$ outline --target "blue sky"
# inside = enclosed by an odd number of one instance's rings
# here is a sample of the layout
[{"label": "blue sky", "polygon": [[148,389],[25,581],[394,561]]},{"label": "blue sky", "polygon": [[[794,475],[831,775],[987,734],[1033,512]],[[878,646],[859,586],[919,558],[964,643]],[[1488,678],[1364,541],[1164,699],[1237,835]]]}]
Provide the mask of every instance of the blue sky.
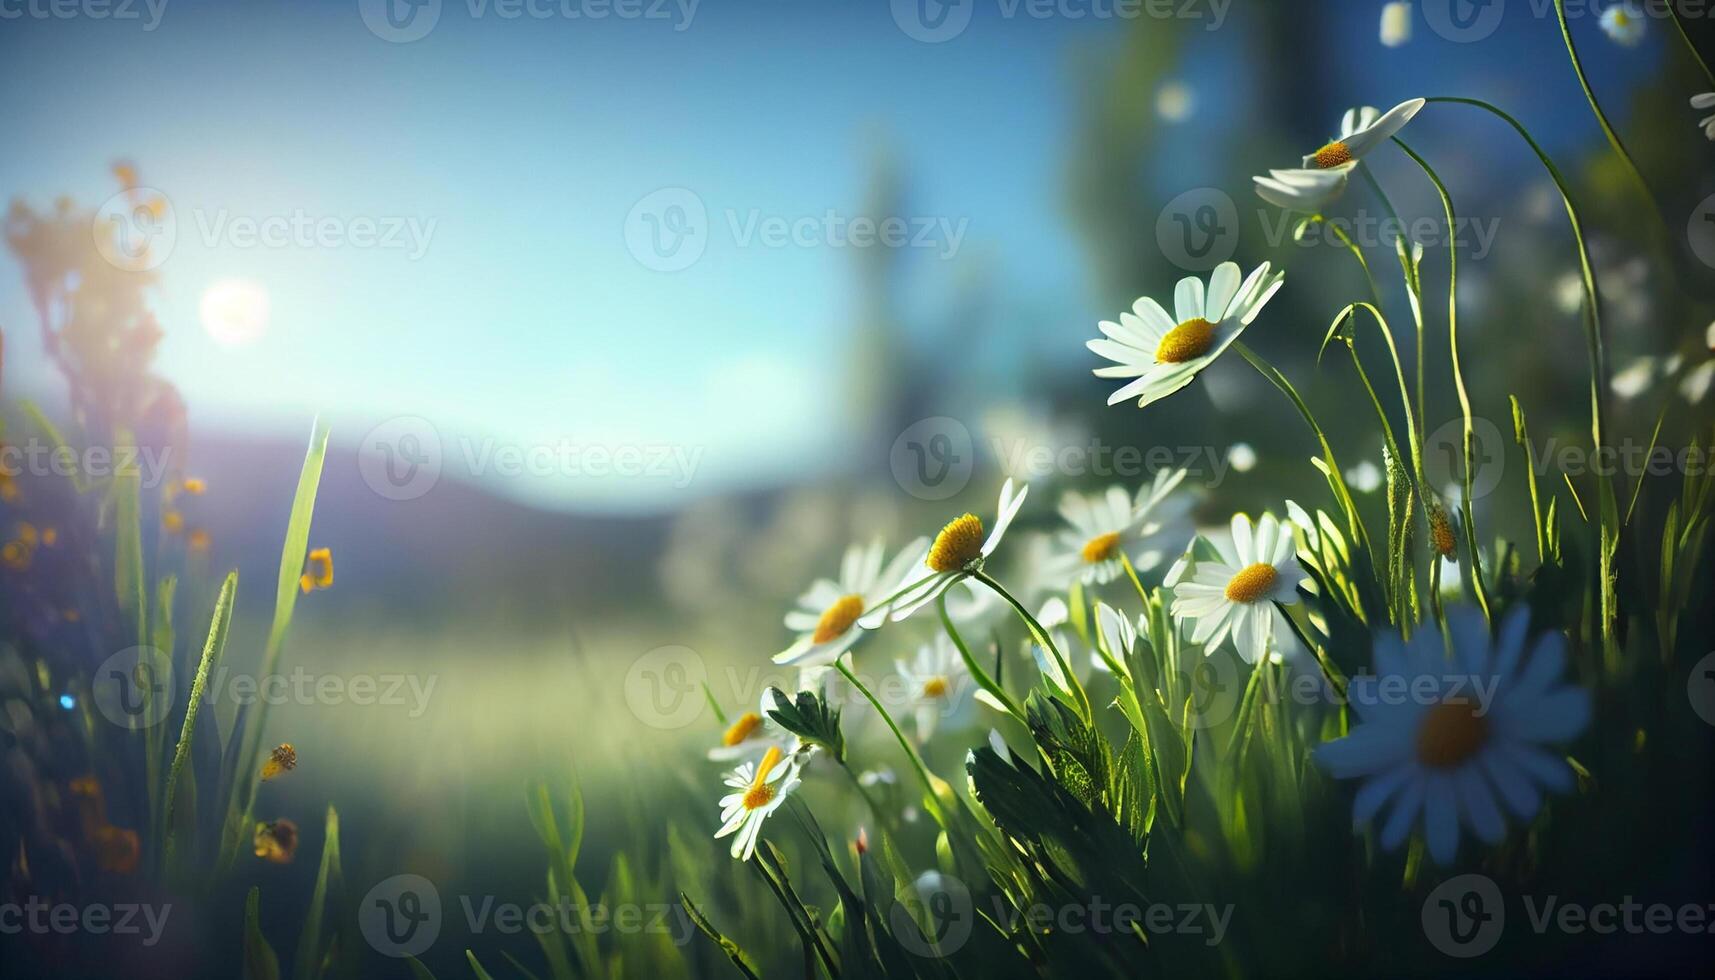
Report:
[{"label": "blue sky", "polygon": [[[909,215],[966,223],[954,262],[911,248],[906,259],[934,278],[979,255],[1017,295],[1064,310],[1068,369],[1075,369],[1094,310],[1079,243],[1062,210],[1078,52],[1116,39],[1125,23],[1002,15],[1000,0],[977,0],[970,28],[946,44],[923,44],[903,32],[884,1],[701,0],[692,19],[507,19],[475,0],[447,0],[432,32],[413,43],[387,43],[365,27],[356,2],[169,0],[154,31],[134,20],[0,20],[0,119],[15,149],[0,160],[0,194],[43,204],[62,192],[91,205],[113,192],[108,161],[127,155],[174,204],[178,243],[160,271],[161,372],[182,388],[198,428],[298,434],[318,410],[352,443],[376,421],[399,414],[427,415],[442,431],[518,441],[701,445],[707,489],[834,465],[844,414],[835,399],[854,310],[851,248],[740,246],[728,221],[855,213],[878,145],[890,146],[910,181]],[[1381,104],[1422,90],[1465,91],[1497,78],[1529,118],[1534,79],[1515,70],[1521,57],[1567,71],[1553,26],[1514,12],[1495,44],[1448,45],[1423,28],[1408,48],[1386,53],[1375,40],[1378,2],[1338,0],[1351,13],[1312,70]],[[1253,79],[1244,70],[1248,13],[1240,0],[1224,30],[1196,38],[1187,59],[1200,108],[1183,132],[1217,151],[1243,142]],[[627,219],[639,200],[663,187],[689,188],[708,212],[707,251],[683,272],[655,271],[627,247]],[[231,223],[297,214],[337,221],[416,222],[425,248],[244,247]],[[223,347],[199,327],[199,302],[210,285],[233,278],[259,284],[269,297],[269,330],[254,344]],[[11,383],[32,388],[33,318],[13,272],[0,277],[0,323],[8,327]],[[592,506],[637,505],[636,488],[525,487],[535,497]],[[1562,112],[1569,138],[1585,138],[1583,107],[1561,99]],[[1626,66],[1607,50],[1593,53],[1594,66],[1624,78]]]}]

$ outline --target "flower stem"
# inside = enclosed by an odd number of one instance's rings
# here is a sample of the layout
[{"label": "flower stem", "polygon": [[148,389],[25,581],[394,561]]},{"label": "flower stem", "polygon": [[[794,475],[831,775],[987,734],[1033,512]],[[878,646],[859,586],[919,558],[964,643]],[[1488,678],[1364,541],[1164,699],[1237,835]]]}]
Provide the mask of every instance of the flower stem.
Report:
[{"label": "flower stem", "polygon": [[1434,186],[1442,202],[1449,233],[1449,264],[1448,309],[1449,347],[1453,378],[1462,413],[1464,462],[1461,508],[1468,549],[1471,559],[1471,583],[1474,594],[1487,619],[1492,616],[1478,548],[1478,534],[1474,520],[1473,483],[1476,456],[1474,419],[1469,396],[1463,377],[1458,345],[1457,314],[1457,218],[1452,200],[1444,184],[1428,162],[1395,136],[1394,141],[1424,172]]},{"label": "flower stem", "polygon": [[[1599,459],[1606,453],[1603,398],[1606,383],[1605,350],[1601,327],[1599,297],[1579,215],[1566,182],[1558,168],[1519,121],[1496,106],[1478,99],[1455,97],[1431,97],[1428,102],[1470,105],[1488,111],[1509,124],[1531,148],[1546,169],[1562,197],[1577,249],[1585,294],[1584,317],[1588,357],[1591,369],[1590,384],[1591,423],[1593,442]],[[1605,651],[1612,657],[1617,649],[1614,630],[1617,613],[1617,595],[1615,591],[1614,550],[1617,546],[1618,522],[1603,516],[1599,554],[1601,607],[1600,628]],[[1605,478],[1598,477],[1599,512],[1604,515],[1618,512],[1611,483]]]},{"label": "flower stem", "polygon": [[1661,218],[1656,208],[1655,200],[1635,163],[1606,117],[1586,76],[1571,34],[1565,10],[1564,0],[1555,0],[1555,8],[1564,42],[1575,74],[1587,100],[1608,142],[1621,159],[1645,200],[1649,202],[1651,212],[1659,229]]},{"label": "flower stem", "polygon": [[935,779],[915,748],[904,735],[896,722],[879,701],[846,666],[843,660],[836,660],[833,665],[878,711],[913,765],[925,787],[926,793],[926,803],[932,810],[934,816],[944,829],[948,829],[946,815],[942,810],[936,791]]},{"label": "flower stem", "polygon": [[1676,30],[1692,57],[1704,74],[1713,90],[1715,90],[1715,72],[1712,72],[1708,64],[1691,40],[1675,3],[1667,3]]},{"label": "flower stem", "polygon": [[1258,371],[1288,397],[1317,438],[1329,471],[1329,479],[1341,506],[1346,512],[1350,530],[1356,544],[1369,553],[1370,545],[1367,534],[1357,515],[1355,504],[1329,441],[1298,392],[1284,376],[1241,341],[1234,340],[1231,346]]},{"label": "flower stem", "polygon": [[1069,663],[1048,633],[1020,602],[1009,593],[1000,583],[981,570],[972,573],[974,577],[1004,599],[1027,625],[1041,645],[1055,658],[1079,702],[1086,722],[1092,721],[1093,715],[1088,697],[1072,670]]},{"label": "flower stem", "polygon": [[979,686],[999,700],[1012,715],[1023,722],[1025,716],[1003,688],[986,673],[970,651],[955,627],[947,609],[944,591],[937,599],[938,611],[945,630],[960,654],[968,670]]}]

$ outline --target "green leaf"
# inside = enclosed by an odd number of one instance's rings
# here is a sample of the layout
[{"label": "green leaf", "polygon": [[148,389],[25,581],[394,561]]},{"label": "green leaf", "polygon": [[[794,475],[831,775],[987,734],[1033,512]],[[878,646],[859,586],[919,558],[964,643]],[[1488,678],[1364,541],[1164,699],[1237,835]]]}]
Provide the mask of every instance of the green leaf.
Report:
[{"label": "green leaf", "polygon": [[744,950],[717,930],[703,913],[682,890],[679,894],[681,903],[689,918],[702,934],[716,944],[740,973],[751,980],[760,980],[754,961]]},{"label": "green leaf", "polygon": [[407,957],[407,965],[410,967],[414,980],[436,980],[434,974],[415,957]]},{"label": "green leaf", "polygon": [[205,645],[190,691],[186,712],[168,777],[163,814],[165,848],[169,866],[174,853],[175,804],[179,780],[191,753],[193,739],[211,670],[222,657],[227,641],[238,578],[236,570],[228,574],[219,593]]},{"label": "green leaf", "polygon": [[841,710],[833,706],[813,691],[798,691],[794,700],[779,688],[770,688],[772,706],[767,713],[775,722],[807,743],[823,747],[831,753],[837,763],[845,760],[845,745],[841,728]]},{"label": "green leaf", "polygon": [[320,976],[327,949],[332,946],[332,940],[323,941],[323,931],[330,891],[338,890],[342,885],[342,874],[339,853],[339,824],[336,810],[330,805],[327,810],[326,833],[319,870],[294,961],[294,976],[299,980],[313,980]]},{"label": "green leaf", "polygon": [[476,958],[471,950],[467,949],[466,954],[467,959],[472,968],[477,980],[494,980],[494,978],[484,969]]},{"label": "green leaf", "polygon": [[249,889],[245,903],[243,949],[243,972],[245,980],[279,980],[280,975],[277,955],[261,932],[259,925],[259,889],[254,886]]}]

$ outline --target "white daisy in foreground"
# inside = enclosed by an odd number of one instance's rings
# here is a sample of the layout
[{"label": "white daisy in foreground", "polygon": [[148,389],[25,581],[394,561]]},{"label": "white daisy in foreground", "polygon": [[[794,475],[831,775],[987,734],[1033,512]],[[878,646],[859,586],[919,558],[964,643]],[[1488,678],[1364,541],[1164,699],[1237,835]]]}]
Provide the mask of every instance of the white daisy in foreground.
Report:
[{"label": "white daisy in foreground", "polygon": [[943,633],[919,647],[911,663],[899,662],[896,669],[904,682],[906,695],[912,708],[919,741],[927,743],[940,719],[949,719],[969,702],[970,679],[963,660],[947,635]]},{"label": "white daisy in foreground", "polygon": [[1644,36],[1646,27],[1643,15],[1630,2],[1613,3],[1603,11],[1600,18],[1600,26],[1612,41],[1631,48],[1641,42]]},{"label": "white daisy in foreground", "polygon": [[838,580],[819,579],[798,600],[798,607],[785,615],[785,626],[800,633],[795,644],[773,657],[774,662],[807,665],[831,664],[860,638],[862,631],[878,628],[886,619],[890,602],[902,585],[914,561],[920,557],[928,539],[920,538],[907,545],[884,567],[884,545],[878,540],[867,546],[854,545],[845,552]]},{"label": "white daisy in foreground", "polygon": [[[1703,110],[1715,108],[1715,92],[1700,93],[1690,99],[1690,104],[1694,109]],[[1710,115],[1700,121],[1698,125],[1704,130],[1707,139],[1715,142],[1715,115]]]},{"label": "white daisy in foreground", "polygon": [[1348,736],[1319,745],[1314,758],[1333,778],[1364,780],[1354,799],[1354,825],[1371,824],[1391,805],[1380,831],[1380,842],[1388,851],[1399,848],[1421,817],[1430,854],[1442,866],[1451,863],[1457,854],[1461,823],[1490,845],[1505,838],[1504,810],[1527,822],[1540,810],[1543,789],[1565,793],[1573,787],[1573,773],[1562,755],[1544,746],[1567,741],[1581,733],[1592,717],[1589,692],[1563,683],[1567,662],[1564,636],[1555,630],[1543,635],[1526,651],[1529,610],[1520,607],[1507,616],[1493,640],[1480,613],[1463,607],[1449,612],[1450,658],[1439,631],[1423,628],[1407,643],[1391,630],[1377,634],[1374,676],[1353,677],[1347,698],[1358,719]]},{"label": "white daisy in foreground", "polygon": [[1019,486],[1015,494],[1013,480],[1006,479],[1000,494],[995,525],[985,538],[983,521],[974,514],[967,513],[948,523],[937,535],[925,555],[919,553],[927,572],[903,588],[892,615],[895,620],[904,619],[939,596],[954,584],[981,570],[986,560],[998,546],[1023,504],[1028,492],[1028,485]]},{"label": "white daisy in foreground", "polygon": [[1136,397],[1140,408],[1183,388],[1220,355],[1256,317],[1284,281],[1285,271],[1272,273],[1268,262],[1261,264],[1241,283],[1238,265],[1227,261],[1215,269],[1207,286],[1195,276],[1180,279],[1174,294],[1176,321],[1151,297],[1138,298],[1131,311],[1121,314],[1119,322],[1103,321],[1098,326],[1106,338],[1088,341],[1086,346],[1093,352],[1117,364],[1093,370],[1097,377],[1136,378],[1109,396],[1109,406]]},{"label": "white daisy in foreground", "polygon": [[800,783],[799,775],[800,763],[796,756],[788,756],[777,746],[771,746],[758,764],[745,763],[733,770],[724,780],[726,786],[737,791],[720,799],[723,824],[714,836],[718,839],[736,833],[730,854],[738,860],[749,860],[754,853],[764,820],[783,804],[788,796]]},{"label": "white daisy in foreground", "polygon": [[1268,176],[1253,176],[1256,194],[1268,202],[1284,209],[1314,214],[1321,213],[1344,193],[1349,183],[1349,176],[1357,164],[1353,161],[1327,169],[1311,168],[1271,169]]},{"label": "white daisy in foreground", "polygon": [[1057,533],[1057,552],[1051,560],[1054,573],[1089,584],[1103,585],[1121,576],[1123,569],[1122,557],[1129,558],[1136,569],[1147,570],[1160,562],[1159,551],[1137,552],[1132,551],[1163,535],[1165,524],[1181,515],[1162,505],[1169,495],[1184,479],[1188,471],[1182,469],[1160,470],[1151,485],[1139,488],[1135,497],[1122,486],[1110,486],[1102,496],[1066,491],[1058,510],[1069,526]]},{"label": "white daisy in foreground", "polygon": [[711,761],[728,762],[749,756],[754,758],[772,746],[789,748],[795,737],[779,728],[767,715],[772,705],[772,692],[765,692],[757,710],[745,712],[734,719],[724,731],[719,745],[710,749],[706,755]]},{"label": "white daisy in foreground", "polygon": [[1246,514],[1236,514],[1231,521],[1232,545],[1218,544],[1221,561],[1197,561],[1190,569],[1190,579],[1177,583],[1171,612],[1176,621],[1192,620],[1191,641],[1211,652],[1230,635],[1240,656],[1249,663],[1260,662],[1268,652],[1279,613],[1273,603],[1296,604],[1298,584],[1307,577],[1297,563],[1291,527],[1265,512],[1254,528]]},{"label": "white daisy in foreground", "polygon": [[1426,105],[1426,100],[1419,98],[1406,101],[1383,113],[1370,106],[1350,109],[1343,116],[1339,137],[1303,159],[1303,167],[1330,170],[1360,159],[1366,154],[1398,133]]}]

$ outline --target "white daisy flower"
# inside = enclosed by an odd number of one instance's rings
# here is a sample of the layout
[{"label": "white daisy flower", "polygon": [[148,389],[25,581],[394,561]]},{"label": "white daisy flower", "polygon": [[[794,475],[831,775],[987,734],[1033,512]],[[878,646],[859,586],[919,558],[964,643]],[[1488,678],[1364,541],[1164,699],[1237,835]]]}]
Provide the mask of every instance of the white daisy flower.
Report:
[{"label": "white daisy flower", "polygon": [[1098,326],[1106,338],[1088,341],[1086,346],[1093,352],[1117,364],[1093,370],[1097,377],[1136,378],[1109,396],[1109,406],[1136,397],[1141,408],[1184,387],[1221,354],[1255,318],[1284,281],[1285,271],[1272,273],[1268,262],[1261,264],[1241,283],[1238,265],[1227,261],[1215,269],[1207,286],[1196,276],[1181,278],[1176,287],[1174,301],[1177,320],[1171,319],[1154,298],[1139,298],[1130,312],[1122,313],[1119,322],[1103,321]]},{"label": "white daisy flower", "polygon": [[1247,443],[1240,442],[1230,446],[1227,451],[1226,460],[1233,469],[1240,473],[1246,473],[1254,468],[1258,460],[1257,454],[1252,446]]},{"label": "white daisy flower", "polygon": [[1687,402],[1698,405],[1707,394],[1715,377],[1715,360],[1707,361],[1687,372],[1681,380],[1678,389]]},{"label": "white daisy flower", "polygon": [[790,793],[800,785],[799,774],[801,763],[796,755],[789,756],[777,746],[771,746],[758,764],[745,763],[733,770],[724,780],[726,786],[737,791],[720,799],[723,824],[713,837],[717,839],[736,834],[731,849],[732,858],[748,861],[754,853],[764,820],[783,804]]},{"label": "white daisy flower", "polygon": [[757,710],[745,712],[733,720],[723,733],[720,744],[708,750],[707,756],[711,761],[728,762],[748,756],[755,757],[771,746],[789,747],[796,738],[782,729],[767,715],[773,705],[772,691],[765,691]]},{"label": "white daisy flower", "polygon": [[1411,3],[1401,0],[1385,3],[1382,9],[1380,28],[1380,41],[1386,47],[1393,48],[1402,46],[1410,40],[1412,31]]},{"label": "white daisy flower", "polygon": [[1268,202],[1284,209],[1312,214],[1321,213],[1344,193],[1348,185],[1351,172],[1357,164],[1353,161],[1326,169],[1312,168],[1271,169],[1268,176],[1253,176],[1257,195]]},{"label": "white daisy flower", "polygon": [[1635,46],[1643,40],[1646,27],[1643,15],[1629,2],[1613,3],[1603,11],[1600,18],[1600,26],[1612,41],[1628,47]]},{"label": "white daisy flower", "polygon": [[927,743],[940,719],[949,719],[969,703],[970,678],[962,658],[946,634],[942,633],[920,647],[911,663],[900,662],[895,666],[904,683],[906,694],[912,709],[919,741]]},{"label": "white daisy flower", "polygon": [[1373,461],[1363,460],[1345,471],[1344,476],[1350,488],[1360,493],[1373,493],[1383,485],[1383,472]]},{"label": "white daisy flower", "polygon": [[1366,154],[1398,133],[1426,105],[1426,100],[1419,98],[1400,103],[1383,114],[1371,106],[1349,109],[1343,116],[1339,137],[1303,159],[1303,168],[1331,170],[1360,159]]},{"label": "white daisy flower", "polygon": [[800,633],[795,644],[773,657],[774,662],[812,666],[832,663],[852,646],[866,630],[876,629],[886,621],[890,602],[898,592],[915,561],[926,546],[927,538],[920,538],[907,545],[884,567],[884,545],[879,539],[867,546],[854,545],[845,552],[838,580],[823,579],[815,582],[799,599],[797,608],[785,615],[785,626]]},{"label": "white daisy flower", "polygon": [[1648,390],[1655,376],[1655,359],[1646,356],[1636,359],[1627,367],[1615,373],[1610,380],[1610,387],[1614,394],[1623,399],[1635,398]]},{"label": "white daisy flower", "polygon": [[985,538],[983,522],[975,514],[967,513],[948,523],[937,535],[925,554],[918,552],[927,571],[902,589],[894,608],[893,619],[902,620],[938,597],[951,586],[980,570],[998,546],[1023,504],[1028,492],[1028,485],[1019,486],[1015,494],[1013,480],[1007,479],[1000,494],[995,525]]},{"label": "white daisy flower", "polygon": [[1176,584],[1172,612],[1175,621],[1192,620],[1191,642],[1211,652],[1230,636],[1242,659],[1257,664],[1267,655],[1279,614],[1272,603],[1296,604],[1298,584],[1307,577],[1297,563],[1291,527],[1265,512],[1254,528],[1246,514],[1236,514],[1231,521],[1232,545],[1216,544],[1221,561],[1197,561],[1190,569],[1190,579]]},{"label": "white daisy flower", "polygon": [[1057,534],[1058,549],[1051,561],[1055,574],[1095,585],[1107,584],[1123,574],[1122,556],[1132,559],[1133,566],[1144,571],[1160,562],[1160,551],[1133,552],[1137,548],[1163,535],[1165,525],[1180,516],[1172,507],[1162,506],[1169,494],[1183,481],[1188,472],[1182,468],[1158,472],[1151,485],[1139,488],[1135,497],[1119,485],[1112,486],[1101,496],[1066,491],[1058,510],[1069,526]]},{"label": "white daisy flower", "polygon": [[1527,822],[1540,810],[1543,789],[1567,793],[1573,786],[1573,773],[1561,754],[1544,747],[1576,737],[1591,721],[1590,693],[1562,682],[1567,666],[1564,635],[1555,630],[1541,636],[1525,653],[1530,611],[1520,607],[1507,616],[1492,639],[1480,613],[1464,608],[1449,611],[1450,658],[1440,632],[1420,629],[1408,643],[1392,630],[1378,633],[1374,652],[1376,675],[1353,678],[1347,698],[1358,719],[1348,736],[1322,744],[1314,754],[1319,765],[1336,779],[1363,779],[1354,802],[1355,825],[1370,824],[1391,804],[1380,831],[1380,843],[1388,850],[1399,848],[1421,817],[1430,854],[1441,865],[1451,864],[1457,853],[1462,823],[1485,843],[1496,844],[1506,835],[1502,809]]},{"label": "white daisy flower", "polygon": [[[1715,108],[1715,92],[1708,92],[1693,96],[1690,100],[1690,104],[1694,109],[1703,110]],[[1699,125],[1704,131],[1707,139],[1715,142],[1715,113],[1699,121]]]}]

